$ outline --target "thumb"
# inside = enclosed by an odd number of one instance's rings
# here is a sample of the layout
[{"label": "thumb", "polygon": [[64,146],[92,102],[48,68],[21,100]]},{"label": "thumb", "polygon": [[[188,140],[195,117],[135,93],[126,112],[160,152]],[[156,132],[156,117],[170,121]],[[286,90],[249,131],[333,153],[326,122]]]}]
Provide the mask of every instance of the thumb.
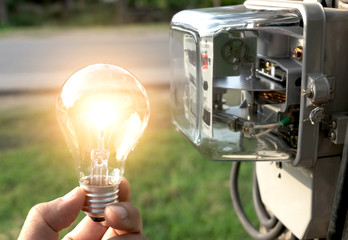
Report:
[{"label": "thumb", "polygon": [[54,200],[49,202],[39,204],[33,207],[30,211],[25,221],[18,240],[34,239],[39,240],[44,239],[49,240],[58,239],[59,235],[58,232],[63,229],[69,226],[75,220],[83,206],[85,198],[84,191],[80,188],[76,188],[70,192],[63,197]]},{"label": "thumb", "polygon": [[143,228],[141,217],[138,210],[135,206],[128,202],[119,202],[114,204],[107,206],[105,210],[105,218],[107,225],[115,229],[116,233],[120,235],[128,233],[141,233]]}]

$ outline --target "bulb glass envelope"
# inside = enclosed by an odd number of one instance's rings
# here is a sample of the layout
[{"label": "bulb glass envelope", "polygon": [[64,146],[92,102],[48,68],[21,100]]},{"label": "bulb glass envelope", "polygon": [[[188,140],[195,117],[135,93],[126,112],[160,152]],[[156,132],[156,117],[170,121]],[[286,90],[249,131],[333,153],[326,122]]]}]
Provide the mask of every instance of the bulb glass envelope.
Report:
[{"label": "bulb glass envelope", "polygon": [[[205,157],[214,160],[262,160],[289,161],[295,159],[297,151],[298,132],[300,123],[299,117],[300,113],[302,61],[301,50],[303,46],[303,20],[300,12],[295,8],[253,8],[242,5],[226,7],[181,11],[172,18],[170,37],[172,78],[171,83],[172,108],[174,124]],[[298,49],[297,56],[293,53],[292,49]]]},{"label": "bulb glass envelope", "polygon": [[65,139],[75,161],[77,174],[81,185],[104,186],[119,184],[123,176],[125,161],[129,153],[135,146],[138,140],[141,136],[147,124],[149,117],[149,102],[145,90],[135,77],[125,70],[116,66],[104,64],[95,64],[82,69],[71,76],[64,84],[58,96],[57,103],[57,117],[64,134]]}]

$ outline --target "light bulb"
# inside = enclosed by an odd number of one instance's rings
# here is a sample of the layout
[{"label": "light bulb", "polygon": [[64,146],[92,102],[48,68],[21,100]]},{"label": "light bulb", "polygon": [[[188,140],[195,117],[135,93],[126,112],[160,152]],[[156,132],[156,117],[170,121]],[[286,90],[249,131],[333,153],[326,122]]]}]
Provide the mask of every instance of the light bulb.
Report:
[{"label": "light bulb", "polygon": [[123,176],[127,155],[132,151],[147,125],[149,117],[149,101],[145,90],[141,84],[132,74],[117,66],[105,64],[95,64],[82,69],[73,74],[63,85],[58,95],[56,106],[57,118],[64,135],[65,140],[75,161],[75,165],[80,185],[86,191],[86,200],[83,210],[95,221],[104,221],[104,208],[111,203],[117,202],[118,194],[118,188]]}]

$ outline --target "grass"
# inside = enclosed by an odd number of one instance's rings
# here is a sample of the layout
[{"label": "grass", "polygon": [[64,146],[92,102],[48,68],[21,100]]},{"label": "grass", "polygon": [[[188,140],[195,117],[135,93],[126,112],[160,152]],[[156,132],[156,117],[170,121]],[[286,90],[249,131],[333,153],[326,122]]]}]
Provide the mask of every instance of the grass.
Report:
[{"label": "grass", "polygon": [[[206,160],[177,132],[171,124],[171,118],[169,112],[169,95],[166,89],[150,89],[148,93],[151,101],[151,115],[148,127],[136,148],[128,157],[125,175],[131,183],[132,201],[139,209],[143,218],[144,234],[150,239],[186,239],[215,239],[250,239],[241,226],[233,210],[229,194],[229,180],[230,162],[214,162]],[[55,94],[2,96],[0,108],[0,203],[0,239],[16,239],[26,216],[30,208],[37,203],[51,200],[65,194],[77,185],[72,159],[63,139],[57,124],[55,113]],[[241,188],[250,190],[250,178],[252,165],[246,163],[241,172],[242,183]],[[246,195],[243,200],[249,213],[252,209],[251,197]],[[85,214],[81,213],[73,225],[69,229],[62,231],[62,236],[74,227]]]}]

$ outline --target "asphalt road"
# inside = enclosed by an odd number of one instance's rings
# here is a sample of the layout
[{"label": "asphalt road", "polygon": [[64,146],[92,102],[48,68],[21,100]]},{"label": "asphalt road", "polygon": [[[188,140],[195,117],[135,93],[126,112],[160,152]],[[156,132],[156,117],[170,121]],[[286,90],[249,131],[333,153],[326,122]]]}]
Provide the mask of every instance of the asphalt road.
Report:
[{"label": "asphalt road", "polygon": [[117,65],[126,69],[132,73],[145,85],[169,85],[169,37],[168,28],[164,27],[127,27],[125,28],[97,28],[58,30],[33,30],[0,35],[0,91],[33,90],[51,90],[58,89],[71,74],[80,69],[88,65],[98,63],[108,63]]}]

